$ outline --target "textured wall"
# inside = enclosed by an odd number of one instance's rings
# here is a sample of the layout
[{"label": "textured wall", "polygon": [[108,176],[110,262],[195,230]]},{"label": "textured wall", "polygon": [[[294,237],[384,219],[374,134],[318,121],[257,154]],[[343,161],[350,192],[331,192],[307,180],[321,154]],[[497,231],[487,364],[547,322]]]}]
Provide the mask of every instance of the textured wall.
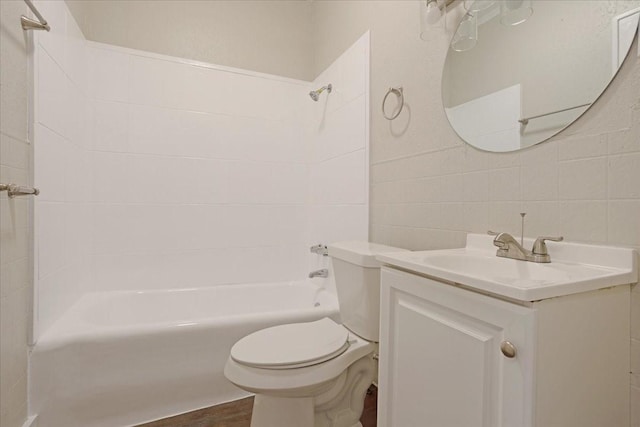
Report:
[{"label": "textured wall", "polygon": [[[330,59],[367,29],[371,29],[371,237],[373,241],[414,249],[431,249],[463,246],[466,232],[484,233],[488,229],[519,234],[520,212],[528,212],[526,235],[564,235],[567,240],[640,247],[640,59],[636,56],[637,40],[632,48],[633,54],[623,66],[618,76],[605,93],[587,113],[568,129],[550,141],[520,152],[503,154],[481,152],[463,143],[449,126],[441,102],[441,72],[451,34],[443,29],[443,21],[429,30],[427,42],[419,39],[418,2],[410,1],[314,1],[313,6],[316,70],[322,69]],[[632,377],[633,426],[640,425],[640,319],[640,285],[633,288]],[[381,100],[389,86],[404,85],[407,108],[396,121],[388,122],[380,113]],[[449,31],[460,14],[457,9],[449,15]]]},{"label": "textured wall", "polygon": [[312,53],[309,34],[311,3],[307,1],[211,1],[175,0],[165,1],[92,1],[68,0],[67,3],[88,40],[212,63],[307,80],[312,80],[311,63]]},{"label": "textured wall", "polygon": [[[0,196],[0,426],[5,427],[19,427],[25,422],[27,411],[27,343],[32,285],[29,251],[29,237],[32,227],[29,217],[30,197],[9,200],[5,191]],[[0,182],[28,185],[31,179],[30,148],[28,130],[28,95],[27,48],[32,42],[24,38],[18,18],[28,10],[22,1],[1,1],[0,6]]]}]

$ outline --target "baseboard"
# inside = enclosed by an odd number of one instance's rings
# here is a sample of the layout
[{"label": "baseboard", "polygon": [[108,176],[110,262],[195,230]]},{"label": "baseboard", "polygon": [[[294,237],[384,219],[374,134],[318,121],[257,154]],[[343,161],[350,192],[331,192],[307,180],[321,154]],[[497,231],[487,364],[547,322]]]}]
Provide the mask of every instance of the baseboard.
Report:
[{"label": "baseboard", "polygon": [[38,425],[37,419],[38,417],[37,415],[33,415],[33,416],[28,417],[26,421],[24,423],[22,427],[37,427]]}]

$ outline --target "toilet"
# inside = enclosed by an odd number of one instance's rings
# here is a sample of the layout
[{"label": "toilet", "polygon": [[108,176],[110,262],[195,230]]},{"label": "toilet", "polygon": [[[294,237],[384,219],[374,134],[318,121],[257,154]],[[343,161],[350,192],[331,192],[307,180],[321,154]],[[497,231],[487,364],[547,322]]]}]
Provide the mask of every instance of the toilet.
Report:
[{"label": "toilet", "polygon": [[365,242],[352,241],[330,244],[327,251],[332,258],[342,324],[326,318],[313,322],[281,325],[261,330],[244,337],[233,346],[224,371],[227,379],[244,390],[255,393],[251,427],[362,427],[359,421],[363,408],[366,392],[376,377],[376,364],[373,356],[377,354],[379,334],[380,264],[374,257],[378,253],[406,251],[398,248]]}]

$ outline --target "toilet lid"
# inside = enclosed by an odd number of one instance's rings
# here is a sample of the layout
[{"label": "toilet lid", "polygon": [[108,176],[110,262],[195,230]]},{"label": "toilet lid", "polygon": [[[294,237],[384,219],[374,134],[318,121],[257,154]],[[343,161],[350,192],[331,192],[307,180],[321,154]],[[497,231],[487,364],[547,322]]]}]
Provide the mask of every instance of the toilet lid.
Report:
[{"label": "toilet lid", "polygon": [[349,347],[348,340],[349,335],[347,329],[328,318],[324,318],[314,322],[281,325],[261,330],[246,336],[237,342],[231,349],[231,358],[237,362],[249,366],[270,369],[287,369],[308,366],[329,360],[344,352]]}]

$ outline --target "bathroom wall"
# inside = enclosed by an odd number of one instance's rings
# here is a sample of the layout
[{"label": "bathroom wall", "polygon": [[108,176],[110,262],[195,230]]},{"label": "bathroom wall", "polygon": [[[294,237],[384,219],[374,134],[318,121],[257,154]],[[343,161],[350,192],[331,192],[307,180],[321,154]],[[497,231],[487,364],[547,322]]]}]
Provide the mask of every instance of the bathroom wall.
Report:
[{"label": "bathroom wall", "polygon": [[[28,328],[31,313],[30,304],[33,287],[30,266],[30,248],[29,239],[33,228],[30,219],[30,197],[9,199],[5,191],[0,196],[0,426],[5,427],[21,427],[27,417],[27,378]],[[13,183],[21,185],[30,185],[32,177],[30,136],[28,132],[28,111],[29,81],[27,51],[32,45],[31,39],[24,39],[20,25],[20,15],[28,12],[24,2],[2,1],[0,7],[0,183]]]},{"label": "bathroom wall", "polygon": [[88,40],[201,61],[307,80],[314,78],[311,67],[311,35],[308,30],[311,19],[311,1],[219,1],[167,0],[152,2],[142,1],[66,0],[68,5]]},{"label": "bathroom wall", "polygon": [[[329,67],[326,74],[313,83],[85,41],[63,2],[40,2],[39,6],[51,21],[52,33],[38,33],[35,69],[36,74],[35,149],[36,184],[43,190],[37,201],[36,258],[37,296],[36,337],[42,334],[81,294],[94,291],[186,288],[235,283],[300,280],[323,259],[309,253],[308,247],[319,242],[368,238],[368,36],[363,37]],[[309,90],[321,84],[334,83],[334,93],[322,95],[317,103],[308,98]]]},{"label": "bathroom wall", "polygon": [[[369,52],[370,37],[368,32],[363,35],[319,75],[311,85],[315,89],[331,83],[333,87],[331,94],[323,93],[318,102],[310,104],[309,129],[311,146],[310,165],[309,240],[311,244],[328,244],[340,240],[368,240],[369,162]],[[328,258],[310,254],[310,270],[329,268],[331,278],[334,274]]]},{"label": "bathroom wall", "polygon": [[[418,1],[319,1],[313,3],[316,67],[317,73],[366,29],[371,29],[371,236],[373,241],[414,249],[431,249],[463,246],[466,232],[484,233],[488,229],[520,234],[520,212],[528,212],[525,232],[528,236],[563,235],[567,240],[630,246],[640,249],[640,80],[640,59],[632,54],[610,87],[588,112],[568,129],[550,141],[520,152],[505,154],[484,153],[464,144],[449,126],[441,102],[441,73],[452,31],[461,14],[459,3],[450,15],[446,31],[442,20],[428,31],[426,42],[419,39]],[[632,289],[632,374],[631,378],[632,426],[640,424],[640,285]],[[382,98],[389,87],[403,85],[408,107],[395,122],[387,122],[380,113]],[[630,52],[638,50],[637,39]]]},{"label": "bathroom wall", "polygon": [[42,192],[35,200],[34,212],[35,224],[35,336],[52,324],[64,311],[81,296],[88,272],[88,261],[89,223],[87,197],[89,193],[89,168],[86,149],[89,145],[89,134],[90,110],[87,95],[87,61],[84,37],[63,3],[59,2],[42,1],[35,4],[51,26],[51,32],[34,32],[35,41],[34,56],[34,184]]},{"label": "bathroom wall", "polygon": [[91,214],[92,218],[91,277],[92,290],[184,288],[231,283],[290,280],[304,277],[307,248],[307,191],[309,175],[308,152],[310,144],[305,133],[305,114],[311,103],[306,82],[155,55],[101,44],[89,43],[90,83],[94,114],[91,160],[92,169]]}]

